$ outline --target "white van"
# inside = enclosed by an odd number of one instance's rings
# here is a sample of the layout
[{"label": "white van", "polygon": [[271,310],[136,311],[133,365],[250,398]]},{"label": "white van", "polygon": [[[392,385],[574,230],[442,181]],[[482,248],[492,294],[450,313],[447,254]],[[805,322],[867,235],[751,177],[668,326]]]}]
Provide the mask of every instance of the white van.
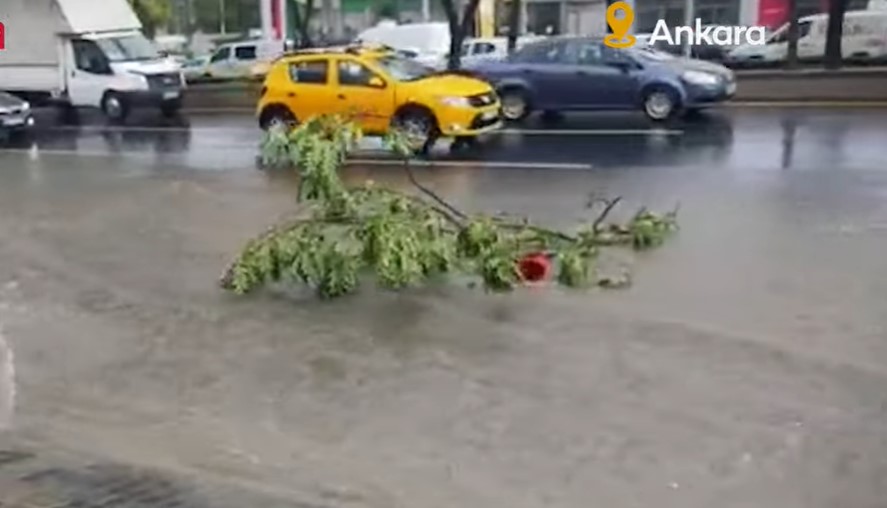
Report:
[{"label": "white van", "polygon": [[205,79],[228,79],[253,78],[258,69],[262,68],[262,63],[269,63],[282,54],[284,50],[283,42],[258,40],[249,40],[222,44],[216,49],[203,69],[201,77]]},{"label": "white van", "polygon": [[179,64],[162,56],[141,31],[141,23],[126,0],[106,0],[97,9],[94,0],[2,0],[0,13],[7,28],[5,50],[0,52],[0,90],[16,93],[38,103],[50,101],[77,108],[90,107],[101,108],[111,120],[123,121],[131,109],[137,107],[157,108],[169,117],[174,115],[181,109],[185,85]]},{"label": "white van", "polygon": [[416,54],[415,60],[432,67],[438,68],[446,65],[446,57],[450,49],[450,33],[448,23],[444,22],[397,24],[389,22],[383,22],[358,34],[354,42],[385,45],[395,49]]},{"label": "white van", "polygon": [[[887,59],[887,11],[873,10],[860,10],[845,13],[842,41],[842,54],[844,59],[863,61],[877,61]],[[745,64],[782,62],[787,58],[788,46],[788,22],[768,37],[766,45],[751,45],[747,44],[737,47],[728,54],[727,62],[739,65]],[[799,19],[798,57],[802,60],[819,60],[824,57],[828,19],[828,14],[816,14]]]}]

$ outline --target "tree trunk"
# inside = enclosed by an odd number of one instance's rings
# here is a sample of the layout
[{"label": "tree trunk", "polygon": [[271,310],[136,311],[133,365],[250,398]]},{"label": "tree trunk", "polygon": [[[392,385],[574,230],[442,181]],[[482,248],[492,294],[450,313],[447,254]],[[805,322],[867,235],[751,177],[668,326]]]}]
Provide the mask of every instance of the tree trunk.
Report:
[{"label": "tree trunk", "polygon": [[789,0],[788,4],[789,14],[788,42],[786,64],[787,69],[795,69],[798,65],[798,37],[799,33],[798,14],[798,0]]},{"label": "tree trunk", "polygon": [[824,61],[826,69],[839,69],[843,64],[842,47],[843,23],[847,5],[847,0],[830,0],[828,24],[827,23],[825,57]]},{"label": "tree trunk", "polygon": [[516,50],[517,40],[520,34],[520,23],[522,4],[522,0],[511,0],[511,9],[509,13],[509,26],[507,42],[508,50],[508,54],[510,55]]},{"label": "tree trunk", "polygon": [[475,16],[480,0],[469,0],[465,5],[460,19],[458,10],[452,0],[441,0],[448,22],[450,29],[450,47],[447,59],[447,69],[451,70],[455,70],[459,68],[461,64],[461,47]]},{"label": "tree trunk", "polygon": [[297,42],[296,46],[300,48],[308,48],[312,46],[312,43],[309,31],[310,31],[310,24],[311,16],[314,10],[314,0],[306,0],[304,14],[297,3],[295,4],[293,14],[294,19],[299,38]]}]

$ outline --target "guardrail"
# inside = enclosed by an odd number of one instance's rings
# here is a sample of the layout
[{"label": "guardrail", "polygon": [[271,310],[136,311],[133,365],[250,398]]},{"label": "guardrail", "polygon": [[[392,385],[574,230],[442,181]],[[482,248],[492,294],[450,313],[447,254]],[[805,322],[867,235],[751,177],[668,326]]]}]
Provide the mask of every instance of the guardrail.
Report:
[{"label": "guardrail", "polygon": [[[736,72],[738,84],[735,102],[783,102],[787,103],[808,102],[830,102],[887,103],[887,67],[874,68],[862,67],[831,71],[820,69],[802,69],[794,71],[774,70],[744,70]],[[185,104],[185,109],[254,110],[261,88],[261,82],[196,83],[191,85]]]}]

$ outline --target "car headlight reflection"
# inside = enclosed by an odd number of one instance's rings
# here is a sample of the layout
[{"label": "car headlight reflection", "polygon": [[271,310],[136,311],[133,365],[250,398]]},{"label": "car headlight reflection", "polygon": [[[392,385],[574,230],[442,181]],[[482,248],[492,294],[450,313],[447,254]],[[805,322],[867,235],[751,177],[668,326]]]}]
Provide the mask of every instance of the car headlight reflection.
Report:
[{"label": "car headlight reflection", "polygon": [[683,73],[682,78],[687,82],[693,84],[707,86],[712,86],[720,83],[720,78],[713,74],[697,71],[687,71]]}]

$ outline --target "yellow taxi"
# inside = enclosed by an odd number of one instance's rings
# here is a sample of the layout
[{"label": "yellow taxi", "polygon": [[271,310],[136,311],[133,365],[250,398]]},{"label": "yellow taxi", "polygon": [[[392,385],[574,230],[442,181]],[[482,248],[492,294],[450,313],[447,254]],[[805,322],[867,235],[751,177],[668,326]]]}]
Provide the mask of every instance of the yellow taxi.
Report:
[{"label": "yellow taxi", "polygon": [[454,137],[458,141],[470,142],[479,135],[499,129],[502,124],[499,100],[492,86],[485,81],[457,73],[435,71],[390,50],[347,47],[295,52],[280,58],[271,67],[265,79],[257,109],[259,124],[264,130],[276,124],[292,125],[320,114],[341,114],[353,118],[367,135],[384,135],[391,129],[399,129],[415,146],[426,148],[439,137]]}]

